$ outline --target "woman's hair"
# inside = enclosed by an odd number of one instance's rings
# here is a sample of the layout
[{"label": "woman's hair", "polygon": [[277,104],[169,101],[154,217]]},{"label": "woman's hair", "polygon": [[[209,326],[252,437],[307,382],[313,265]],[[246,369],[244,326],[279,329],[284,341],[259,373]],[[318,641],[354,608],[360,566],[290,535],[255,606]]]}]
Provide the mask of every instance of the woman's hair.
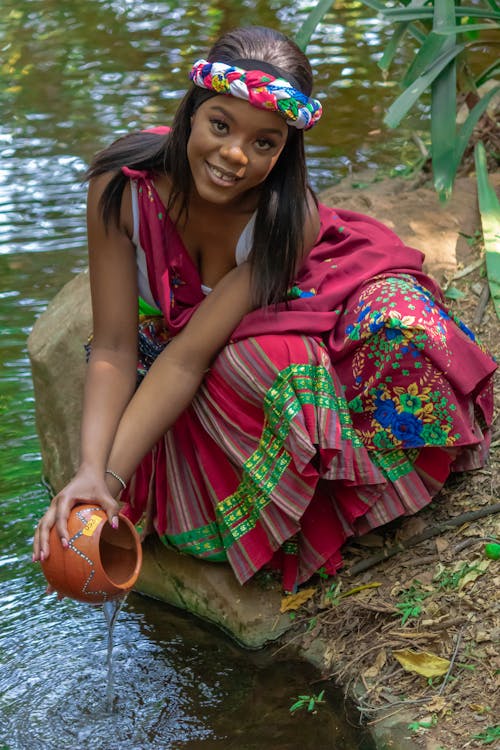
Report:
[{"label": "woman's hair", "polygon": [[[289,126],[287,140],[278,160],[262,185],[258,207],[251,254],[253,300],[258,307],[283,301],[293,278],[298,259],[303,249],[308,184],[302,130]],[[192,85],[179,105],[170,130],[167,136],[146,132],[135,133],[122,137],[95,157],[86,174],[87,179],[111,171],[117,171],[102,194],[101,207],[105,223],[119,220],[122,195],[127,179],[121,172],[121,167],[167,173],[171,179],[173,187],[168,209],[179,199],[182,212],[188,214],[190,192],[192,188],[191,175],[187,159],[187,144],[190,136],[192,115],[203,102],[217,94]],[[277,69],[276,75],[290,80],[308,97],[312,91],[312,72],[308,59],[293,41],[281,33],[270,28],[254,26],[238,28],[225,34],[217,40],[207,55],[207,60],[231,64],[236,60],[239,67],[244,67],[244,60],[263,61]]]}]

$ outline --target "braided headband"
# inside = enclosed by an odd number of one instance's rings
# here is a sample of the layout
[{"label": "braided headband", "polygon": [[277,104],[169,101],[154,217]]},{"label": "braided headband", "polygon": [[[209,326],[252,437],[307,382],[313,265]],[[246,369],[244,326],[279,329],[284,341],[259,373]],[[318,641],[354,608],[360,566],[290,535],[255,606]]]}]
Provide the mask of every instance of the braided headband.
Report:
[{"label": "braided headband", "polygon": [[258,70],[247,70],[220,62],[211,62],[201,59],[195,62],[189,75],[194,84],[202,88],[208,89],[220,94],[231,95],[248,101],[251,105],[261,109],[274,111],[283,114],[288,124],[299,129],[309,129],[320,119],[322,112],[322,107],[319,101],[308,97],[293,86],[286,80]]}]

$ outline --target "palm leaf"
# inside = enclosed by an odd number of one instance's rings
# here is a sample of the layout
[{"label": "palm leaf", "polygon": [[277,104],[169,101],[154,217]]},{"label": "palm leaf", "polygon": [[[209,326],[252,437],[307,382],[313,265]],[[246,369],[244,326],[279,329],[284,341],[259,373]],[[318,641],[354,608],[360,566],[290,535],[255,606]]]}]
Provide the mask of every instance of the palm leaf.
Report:
[{"label": "palm leaf", "polygon": [[396,127],[422,94],[433,82],[436,78],[451,61],[465,48],[465,44],[459,44],[445,52],[437,58],[427,71],[426,71],[393,102],[387,111],[384,121],[387,126],[392,128]]},{"label": "palm leaf", "polygon": [[500,320],[500,203],[494,189],[490,183],[487,170],[486,155],[483,144],[479,141],[475,148],[475,159],[479,207],[486,258],[486,267],[489,286],[497,316]]},{"label": "palm leaf", "polygon": [[[401,21],[427,20],[434,18],[434,14],[439,8],[441,4],[437,3],[434,7],[430,6],[421,7],[385,8],[382,12],[386,18]],[[457,17],[487,18],[492,19],[500,19],[500,11],[471,7],[457,7],[455,12]]]},{"label": "palm leaf", "polygon": [[439,56],[443,49],[445,42],[444,37],[432,31],[427,36],[424,42],[412,61],[403,78],[402,83],[404,87],[410,86]]},{"label": "palm leaf", "polygon": [[490,23],[476,23],[446,26],[440,29],[437,33],[442,35],[461,34],[466,34],[472,31],[485,30],[497,31],[500,27],[497,23],[492,22]]},{"label": "palm leaf", "polygon": [[295,40],[296,43],[303,52],[306,49],[315,30],[324,17],[330,10],[334,0],[320,0],[315,7],[311,10],[296,35]]},{"label": "palm leaf", "polygon": [[480,118],[486,110],[490,102],[500,91],[500,84],[491,89],[488,93],[484,95],[470,112],[460,128],[456,142],[454,158],[457,168],[462,158],[473,131]]},{"label": "palm leaf", "polygon": [[388,70],[391,64],[399,44],[409,27],[410,23],[401,23],[395,30],[392,36],[389,40],[385,48],[382,56],[378,63],[379,68],[384,71]]},{"label": "palm leaf", "polygon": [[[432,166],[435,188],[441,198],[447,199],[451,193],[457,167],[454,163],[453,156],[455,151],[456,135],[456,64],[455,55],[434,80],[431,89],[431,148]],[[441,29],[453,23],[455,19],[455,0],[442,0],[434,5],[433,33],[439,34]],[[443,53],[454,51],[456,47],[456,36],[448,36],[444,38]]]},{"label": "palm leaf", "polygon": [[475,79],[475,84],[477,88],[493,77],[497,70],[500,69],[500,60],[496,60],[496,61],[482,71],[480,75]]}]

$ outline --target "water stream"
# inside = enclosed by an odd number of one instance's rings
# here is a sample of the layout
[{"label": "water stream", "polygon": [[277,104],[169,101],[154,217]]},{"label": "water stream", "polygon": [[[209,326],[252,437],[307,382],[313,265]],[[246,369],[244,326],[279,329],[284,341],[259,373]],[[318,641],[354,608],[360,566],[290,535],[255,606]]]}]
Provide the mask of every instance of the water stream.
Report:
[{"label": "water stream", "polygon": [[[0,372],[1,384],[0,407],[0,748],[11,750],[151,749],[298,750],[371,748],[368,738],[347,720],[341,698],[328,686],[326,703],[316,716],[303,712],[290,717],[289,708],[297,694],[318,693],[324,686],[313,669],[301,664],[271,659],[269,653],[246,653],[211,628],[155,602],[131,593],[107,631],[100,608],[45,596],[42,571],[29,561],[33,528],[49,498],[43,483],[26,341],[33,322],[65,282],[85,267],[85,191],[79,180],[93,152],[116,136],[135,128],[169,122],[186,82],[186,70],[220,32],[241,23],[272,24],[293,35],[308,11],[309,0],[291,3],[256,0],[197,2],[190,0],[3,0],[0,21]],[[308,50],[316,73],[316,93],[324,100],[325,117],[307,138],[311,181],[317,190],[332,185],[354,168],[385,169],[402,167],[414,151],[408,136],[411,119],[390,138],[381,128],[382,108],[394,93],[375,67],[389,32],[354,0],[339,2]]]}]

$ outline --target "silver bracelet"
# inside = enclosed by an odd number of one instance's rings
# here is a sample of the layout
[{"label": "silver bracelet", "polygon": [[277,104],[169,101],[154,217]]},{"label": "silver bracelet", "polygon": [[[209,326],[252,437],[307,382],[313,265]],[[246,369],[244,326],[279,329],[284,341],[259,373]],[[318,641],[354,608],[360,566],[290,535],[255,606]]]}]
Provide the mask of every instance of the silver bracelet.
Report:
[{"label": "silver bracelet", "polygon": [[114,471],[108,468],[105,470],[105,474],[108,474],[112,476],[119,482],[122,487],[123,490],[127,489],[126,488],[126,483],[120,475],[119,475]]}]

